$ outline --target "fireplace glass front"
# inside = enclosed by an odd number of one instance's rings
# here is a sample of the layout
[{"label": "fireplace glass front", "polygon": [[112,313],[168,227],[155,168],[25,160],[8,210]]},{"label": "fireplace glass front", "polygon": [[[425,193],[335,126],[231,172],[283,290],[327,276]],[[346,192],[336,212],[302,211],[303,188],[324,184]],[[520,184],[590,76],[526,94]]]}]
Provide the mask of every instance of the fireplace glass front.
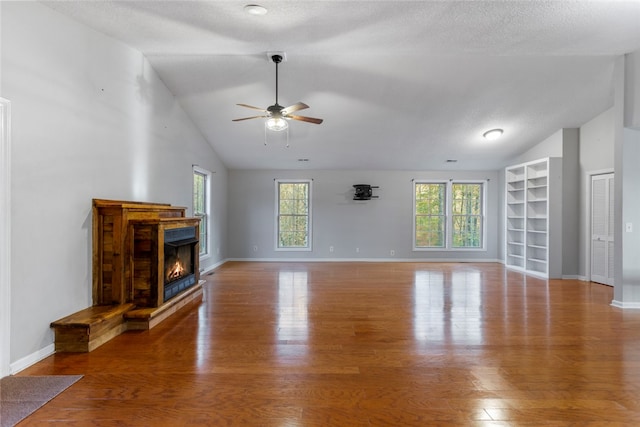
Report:
[{"label": "fireplace glass front", "polygon": [[196,233],[196,227],[186,227],[182,228],[172,229],[165,230],[164,259],[164,300],[165,302],[182,291],[188,288],[196,283],[195,267],[196,247],[198,240]]}]

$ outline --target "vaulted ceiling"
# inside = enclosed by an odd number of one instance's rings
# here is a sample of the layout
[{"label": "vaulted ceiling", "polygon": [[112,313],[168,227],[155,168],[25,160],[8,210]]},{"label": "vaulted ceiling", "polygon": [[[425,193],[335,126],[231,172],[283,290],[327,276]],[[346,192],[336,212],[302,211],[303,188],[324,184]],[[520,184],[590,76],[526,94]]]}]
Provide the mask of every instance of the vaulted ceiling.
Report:
[{"label": "vaulted ceiling", "polygon": [[[291,169],[480,170],[502,168],[509,160],[564,127],[578,127],[613,105],[612,74],[615,56],[640,49],[640,1],[258,1],[268,12],[264,15],[247,14],[243,6],[258,0],[235,1],[58,1],[44,2],[50,7],[141,51],[227,166],[231,169]],[[268,60],[268,52],[286,52],[286,61],[279,66],[279,104],[286,106],[302,100],[311,107],[297,114],[325,119],[322,125],[290,121],[288,149],[281,144],[281,135],[270,134],[266,146],[263,119],[231,122],[235,119],[261,113],[235,105],[243,103],[265,108],[275,102],[275,65]],[[492,128],[504,128],[504,137],[490,143],[481,134]]]}]

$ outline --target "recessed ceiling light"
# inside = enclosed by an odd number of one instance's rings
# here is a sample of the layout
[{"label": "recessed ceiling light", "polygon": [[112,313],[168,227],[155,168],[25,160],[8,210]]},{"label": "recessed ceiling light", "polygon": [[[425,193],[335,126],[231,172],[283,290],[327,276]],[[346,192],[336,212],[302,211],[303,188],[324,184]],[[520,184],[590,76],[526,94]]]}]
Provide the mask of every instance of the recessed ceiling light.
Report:
[{"label": "recessed ceiling light", "polygon": [[245,12],[252,15],[257,16],[265,15],[267,13],[267,9],[264,7],[259,5],[253,4],[249,4],[244,7]]},{"label": "recessed ceiling light", "polygon": [[493,129],[488,131],[483,134],[483,137],[488,140],[495,140],[499,138],[500,138],[503,133],[503,129],[500,129],[496,128],[498,129]]}]

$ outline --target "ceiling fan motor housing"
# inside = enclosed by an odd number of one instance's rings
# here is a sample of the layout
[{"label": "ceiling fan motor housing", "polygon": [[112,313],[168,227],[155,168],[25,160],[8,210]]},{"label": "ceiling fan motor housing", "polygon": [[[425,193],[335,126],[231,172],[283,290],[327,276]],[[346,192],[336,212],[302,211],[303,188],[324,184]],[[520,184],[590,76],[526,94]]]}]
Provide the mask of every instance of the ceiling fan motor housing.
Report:
[{"label": "ceiling fan motor housing", "polygon": [[268,52],[267,53],[267,58],[269,62],[277,63],[286,62],[287,60],[286,52],[282,51],[270,51]]},{"label": "ceiling fan motor housing", "polygon": [[267,127],[272,130],[282,130],[286,128],[286,123],[283,119],[289,119],[317,124],[321,124],[324,120],[316,118],[290,114],[310,107],[301,101],[285,108],[278,103],[278,64],[286,60],[286,56],[285,52],[267,52],[268,59],[276,64],[275,77],[275,103],[265,109],[245,104],[237,104],[237,105],[256,110],[262,111],[265,115],[248,117],[237,119],[233,119],[233,121],[241,121],[258,118],[267,118]]}]

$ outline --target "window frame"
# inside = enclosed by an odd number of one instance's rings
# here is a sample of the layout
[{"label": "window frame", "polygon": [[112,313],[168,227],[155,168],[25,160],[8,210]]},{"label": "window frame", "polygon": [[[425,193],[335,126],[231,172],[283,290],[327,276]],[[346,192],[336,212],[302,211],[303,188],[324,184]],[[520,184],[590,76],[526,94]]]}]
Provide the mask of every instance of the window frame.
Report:
[{"label": "window frame", "polygon": [[[210,257],[211,253],[210,249],[211,245],[210,220],[211,216],[210,212],[211,208],[210,204],[211,182],[212,172],[198,166],[192,166],[192,206],[193,216],[201,219],[200,229],[201,233],[198,237],[200,241],[199,244],[200,249],[199,256],[201,260]],[[196,195],[195,180],[196,175],[204,176],[204,198],[203,205],[206,211],[202,213],[196,211],[195,200]],[[202,242],[202,229],[204,226],[204,235],[205,243]]]},{"label": "window frame", "polygon": [[[445,250],[447,247],[448,225],[447,217],[448,194],[447,189],[447,181],[431,180],[433,181],[414,181],[413,186],[413,250]],[[445,207],[443,215],[437,215],[444,217],[443,226],[444,228],[443,233],[444,237],[442,246],[416,246],[417,240],[417,207],[418,201],[416,197],[417,186],[422,184],[444,186],[444,205]],[[426,216],[425,214],[420,216]]]},{"label": "window frame", "polygon": [[[412,222],[413,227],[412,236],[412,251],[486,251],[486,236],[487,232],[486,228],[487,224],[486,217],[487,189],[487,180],[457,180],[453,179],[447,180],[432,180],[427,179],[423,180],[413,180],[413,192],[412,197],[413,201]],[[444,201],[445,205],[444,246],[417,246],[416,235],[417,214],[416,213],[416,186],[420,184],[432,184],[445,185],[445,190]],[[454,225],[453,204],[453,186],[456,184],[469,184],[480,185],[481,213],[478,215],[480,220],[480,246],[476,247],[453,246]]]},{"label": "window frame", "polygon": [[[274,241],[274,249],[277,251],[291,251],[295,252],[304,251],[312,251],[312,201],[313,179],[274,179],[275,187]],[[280,184],[305,184],[308,186],[307,197],[307,227],[306,232],[307,242],[306,246],[294,247],[284,246],[280,246]]]}]

